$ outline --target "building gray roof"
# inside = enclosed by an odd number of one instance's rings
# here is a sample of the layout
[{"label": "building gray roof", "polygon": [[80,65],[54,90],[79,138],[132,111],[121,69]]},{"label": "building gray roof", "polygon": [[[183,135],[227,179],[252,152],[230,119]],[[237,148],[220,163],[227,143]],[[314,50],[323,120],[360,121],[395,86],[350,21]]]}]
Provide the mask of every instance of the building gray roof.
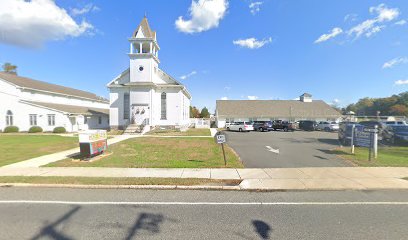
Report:
[{"label": "building gray roof", "polygon": [[259,118],[263,117],[268,118],[336,118],[341,116],[341,114],[322,100],[314,100],[311,102],[304,102],[296,100],[217,100],[216,103],[217,116],[227,118],[241,117],[254,118]]},{"label": "building gray roof", "polygon": [[96,94],[84,91],[63,86],[49,83],[20,76],[10,73],[0,72],[0,78],[6,81],[19,87],[54,93],[56,94],[60,94],[84,98],[96,101],[105,102],[109,101],[97,95]]},{"label": "building gray roof", "polygon": [[57,104],[51,103],[40,102],[30,101],[24,101],[26,100],[22,101],[22,102],[37,106],[43,107],[47,108],[70,114],[79,115],[99,115],[103,114],[104,115],[108,115],[109,113],[109,109],[95,108],[91,107],[87,107],[72,105]]}]

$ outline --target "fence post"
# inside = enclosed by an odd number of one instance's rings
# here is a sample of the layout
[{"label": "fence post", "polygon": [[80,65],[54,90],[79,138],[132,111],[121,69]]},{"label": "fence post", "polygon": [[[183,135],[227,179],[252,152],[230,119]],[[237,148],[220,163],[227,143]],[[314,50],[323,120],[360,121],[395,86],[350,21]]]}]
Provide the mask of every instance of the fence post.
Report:
[{"label": "fence post", "polygon": [[352,125],[351,138],[351,153],[354,154],[354,149],[355,151],[354,146],[354,140],[355,124]]},{"label": "fence post", "polygon": [[373,147],[374,155],[374,159],[377,159],[378,151],[378,127],[379,126],[375,125],[375,130],[373,138]]}]

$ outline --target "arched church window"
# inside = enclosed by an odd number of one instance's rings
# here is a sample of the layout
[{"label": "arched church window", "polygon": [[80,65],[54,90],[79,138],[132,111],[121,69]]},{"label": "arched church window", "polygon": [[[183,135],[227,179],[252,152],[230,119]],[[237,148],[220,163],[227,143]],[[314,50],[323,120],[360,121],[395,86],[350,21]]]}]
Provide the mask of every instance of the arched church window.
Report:
[{"label": "arched church window", "polygon": [[161,120],[163,120],[167,119],[167,97],[165,92],[164,91],[161,95]]},{"label": "arched church window", "polygon": [[8,110],[6,116],[6,125],[8,126],[12,126],[13,124],[13,115],[12,111]]}]

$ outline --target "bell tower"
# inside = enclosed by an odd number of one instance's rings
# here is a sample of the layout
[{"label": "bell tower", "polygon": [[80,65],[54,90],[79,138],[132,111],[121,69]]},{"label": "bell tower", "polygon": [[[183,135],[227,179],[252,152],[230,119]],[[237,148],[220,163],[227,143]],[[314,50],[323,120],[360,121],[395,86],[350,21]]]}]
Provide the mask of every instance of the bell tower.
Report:
[{"label": "bell tower", "polygon": [[130,82],[153,82],[153,75],[157,70],[160,62],[158,56],[158,52],[160,48],[157,42],[156,36],[156,32],[151,30],[146,15],[142,20],[139,25],[134,32],[131,38],[129,38],[130,46],[129,59],[130,57]]}]

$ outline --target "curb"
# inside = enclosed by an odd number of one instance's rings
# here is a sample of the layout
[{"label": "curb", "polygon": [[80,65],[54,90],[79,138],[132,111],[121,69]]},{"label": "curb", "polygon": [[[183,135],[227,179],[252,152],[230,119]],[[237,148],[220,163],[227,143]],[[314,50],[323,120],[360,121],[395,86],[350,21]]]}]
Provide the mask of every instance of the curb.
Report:
[{"label": "curb", "polygon": [[194,186],[176,185],[86,185],[64,184],[40,184],[18,183],[1,183],[0,188],[13,187],[35,187],[42,188],[40,187],[47,188],[65,188],[88,189],[140,189],[163,190],[228,190],[232,191],[245,190],[238,186],[220,186],[222,185],[214,186],[207,186],[203,185],[203,186],[198,185]]}]

